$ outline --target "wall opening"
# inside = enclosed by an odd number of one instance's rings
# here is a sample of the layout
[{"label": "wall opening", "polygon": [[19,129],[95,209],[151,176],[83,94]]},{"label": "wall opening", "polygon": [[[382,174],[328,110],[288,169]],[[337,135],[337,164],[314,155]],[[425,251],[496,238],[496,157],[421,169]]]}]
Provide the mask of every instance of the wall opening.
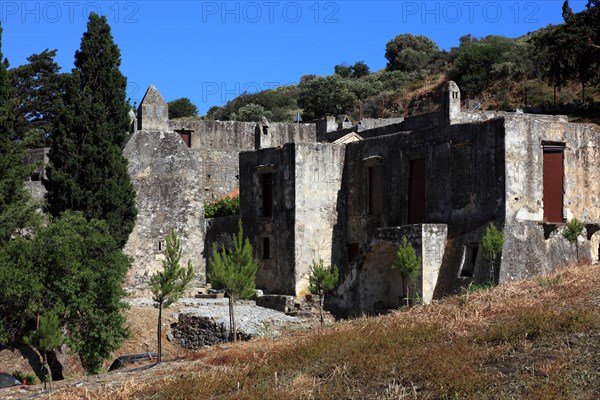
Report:
[{"label": "wall opening", "polygon": [[273,208],[273,174],[271,173],[260,174],[261,183],[262,201],[262,217],[268,217],[272,216]]},{"label": "wall opening", "polygon": [[474,276],[474,271],[479,249],[479,244],[466,244],[463,248],[463,254],[459,274],[460,277],[468,277],[470,278]]},{"label": "wall opening", "polygon": [[262,258],[263,260],[267,260],[271,258],[270,243],[270,238],[268,237],[263,237],[262,244]]},{"label": "wall opening", "polygon": [[262,129],[263,136],[264,135],[268,135],[268,128],[267,126],[263,126]]},{"label": "wall opening", "polygon": [[425,158],[420,158],[418,159],[410,160],[409,165],[408,192],[408,224],[416,224],[425,222]]},{"label": "wall opening", "polygon": [[347,246],[347,258],[348,262],[353,262],[358,254],[359,248],[359,243],[348,243]]},{"label": "wall opening", "polygon": [[563,202],[564,192],[563,188],[564,180],[564,145],[544,146],[543,155],[543,190],[544,222],[564,222],[563,213]]},{"label": "wall opening", "polygon": [[38,171],[31,173],[30,177],[30,181],[35,182],[40,181],[41,179],[41,175]]},{"label": "wall opening", "polygon": [[369,215],[380,215],[382,210],[383,196],[383,169],[382,165],[378,165],[374,166],[368,167],[368,200],[367,209]]},{"label": "wall opening", "polygon": [[192,131],[188,130],[178,130],[176,131],[180,136],[180,137],[185,144],[188,148],[191,148],[191,137]]},{"label": "wall opening", "polygon": [[165,250],[166,250],[165,243],[165,241],[163,240],[159,240],[158,243],[158,251],[161,252]]}]

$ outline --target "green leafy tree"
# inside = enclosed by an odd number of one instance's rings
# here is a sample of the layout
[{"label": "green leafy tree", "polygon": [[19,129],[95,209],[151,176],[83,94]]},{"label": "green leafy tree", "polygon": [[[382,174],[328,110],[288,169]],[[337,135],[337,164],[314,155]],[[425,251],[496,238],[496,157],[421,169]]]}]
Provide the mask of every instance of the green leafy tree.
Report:
[{"label": "green leafy tree", "polygon": [[490,283],[493,284],[495,279],[495,263],[497,255],[501,252],[504,242],[504,236],[502,232],[498,230],[494,224],[490,223],[486,228],[485,234],[482,239],[483,254],[484,258],[488,260],[490,264]]},{"label": "green leafy tree", "polygon": [[[0,290],[0,324],[2,333],[0,337],[3,343],[19,343],[36,328],[38,316],[51,312],[58,316],[61,328],[65,334],[65,342],[73,352],[78,353],[83,366],[89,373],[97,373],[112,351],[118,349],[128,334],[123,313],[127,306],[123,301],[126,294],[123,285],[130,261],[111,236],[106,221],[94,220],[87,221],[81,213],[66,212],[59,218],[53,218],[48,225],[38,230],[33,239],[17,238],[9,242],[0,254],[0,287],[7,289]],[[48,352],[54,381],[62,378],[62,368],[54,352]],[[13,315],[19,309],[18,318]]]},{"label": "green leafy tree", "polygon": [[181,266],[180,263],[182,252],[181,244],[173,229],[170,234],[166,237],[166,243],[165,260],[163,260],[163,271],[159,271],[150,278],[149,286],[153,294],[154,307],[158,308],[158,326],[157,330],[158,346],[158,362],[162,362],[162,310],[169,307],[179,299],[194,276],[193,268],[191,263],[188,259],[187,269]]},{"label": "green leafy tree", "polygon": [[30,172],[31,168],[23,164],[26,152],[23,143],[15,140],[14,135],[15,118],[14,113],[16,103],[15,96],[10,80],[8,69],[8,61],[2,56],[2,29],[0,25],[0,249],[13,235],[26,233],[39,222],[35,210],[35,206],[31,204],[30,197],[23,184]]},{"label": "green leafy tree", "polygon": [[64,104],[57,117],[50,150],[47,178],[44,182],[47,191],[48,211],[55,217],[65,210],[82,211],[87,219],[101,219],[107,221],[111,233],[120,247],[124,246],[133,228],[136,216],[135,193],[127,169],[127,161],[122,152],[128,133],[130,122],[128,114],[129,108],[125,100],[126,92],[126,79],[119,70],[120,62],[120,51],[114,43],[106,18],[92,13],[81,42],[81,48],[75,53],[75,67],[66,84]]},{"label": "green leafy tree", "polygon": [[252,103],[250,103],[238,109],[236,113],[232,114],[232,119],[234,120],[248,122],[256,122],[260,121],[264,117],[268,119],[272,116],[271,111],[266,111],[264,107],[260,105]]},{"label": "green leafy tree", "polygon": [[[58,103],[62,96],[65,76],[60,74],[60,66],[55,62],[56,50],[45,49],[42,53],[32,55],[27,59],[28,63],[10,70],[10,74],[12,85],[15,89],[16,102],[15,107],[15,124],[14,137],[20,140],[30,139],[27,147],[43,147],[47,145],[59,107]],[[39,135],[31,140],[30,135]]]},{"label": "green leafy tree", "polygon": [[583,234],[584,230],[584,226],[577,218],[573,218],[565,227],[562,233],[563,237],[565,237],[570,243],[575,243],[577,260],[579,258],[578,243],[578,236]]},{"label": "green leafy tree", "polygon": [[408,34],[402,34],[397,36],[386,44],[385,56],[388,61],[386,68],[389,71],[397,70],[407,72],[429,68],[434,59],[439,55],[440,51],[437,45],[432,40],[425,36]]},{"label": "green leafy tree", "polygon": [[205,218],[213,218],[226,216],[235,215],[239,214],[240,204],[240,198],[238,194],[237,196],[233,197],[226,197],[218,200],[213,203],[205,203],[204,208],[205,214]]},{"label": "green leafy tree", "polygon": [[322,326],[324,325],[323,308],[325,294],[333,290],[339,279],[339,271],[336,265],[325,267],[322,258],[317,264],[314,260],[310,267],[309,284],[309,290],[311,293],[319,296],[319,304],[320,322]]},{"label": "green leafy tree", "polygon": [[52,352],[60,348],[64,341],[64,338],[60,328],[60,324],[58,316],[51,312],[41,316],[38,328],[32,333],[24,338],[25,343],[37,348],[43,356],[43,366],[45,370],[44,379],[44,388],[45,390],[47,381],[50,381],[50,389],[51,387],[52,375],[49,373],[50,369],[48,363],[47,353]]},{"label": "green leafy tree", "polygon": [[229,250],[222,246],[220,252],[213,244],[212,255],[209,261],[210,269],[207,276],[215,289],[224,289],[229,301],[230,331],[233,336],[233,340],[237,341],[237,331],[235,319],[235,303],[237,299],[251,298],[254,294],[255,284],[255,278],[257,270],[257,266],[252,254],[253,252],[252,247],[248,238],[244,239],[242,223],[240,219],[238,233],[232,237],[233,241],[233,248]]},{"label": "green leafy tree", "polygon": [[370,70],[367,64],[363,61],[357,61],[352,67],[352,77],[356,78],[360,78],[366,76],[370,74]]},{"label": "green leafy tree", "polygon": [[392,265],[393,269],[397,270],[401,273],[404,286],[405,299],[407,306],[409,303],[409,285],[421,274],[421,257],[417,257],[414,248],[408,241],[405,235],[402,239],[400,247],[396,253],[396,257]]},{"label": "green leafy tree", "polygon": [[356,101],[356,96],[349,88],[348,81],[337,75],[323,77],[316,77],[312,79],[308,79],[300,82],[298,104],[303,110],[308,119],[322,117],[328,115],[338,115],[346,113],[352,109]]},{"label": "green leafy tree", "polygon": [[193,104],[189,98],[182,98],[168,102],[168,115],[169,119],[173,119],[187,117],[192,117],[197,116],[198,112],[197,107]]},{"label": "green leafy tree", "polygon": [[334,74],[338,75],[343,78],[350,78],[352,75],[352,67],[345,64],[339,64],[334,66]]}]

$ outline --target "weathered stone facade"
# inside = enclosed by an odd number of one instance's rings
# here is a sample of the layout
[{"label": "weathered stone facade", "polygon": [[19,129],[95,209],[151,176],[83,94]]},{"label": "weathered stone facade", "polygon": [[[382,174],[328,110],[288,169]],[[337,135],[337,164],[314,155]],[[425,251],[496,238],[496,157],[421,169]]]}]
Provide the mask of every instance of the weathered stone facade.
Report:
[{"label": "weathered stone facade", "polygon": [[[370,312],[398,305],[398,299],[404,295],[401,277],[390,269],[402,236],[406,236],[423,258],[421,279],[414,284],[417,294],[426,302],[471,283],[501,282],[551,270],[576,259],[576,248],[560,234],[566,221],[576,217],[586,224],[586,236],[579,238],[578,254],[598,259],[600,208],[593,203],[599,190],[597,161],[600,137],[587,126],[567,123],[564,117],[511,113],[461,111],[460,92],[455,83],[449,82],[443,87],[441,110],[361,131],[359,140],[344,144],[286,145],[281,148],[247,152],[240,154],[241,186],[241,214],[245,225],[253,227],[251,238],[262,257],[257,280],[258,286],[268,292],[303,295],[307,286],[306,274],[310,263],[320,258],[341,268],[340,283],[330,305],[344,313]],[[480,250],[481,240],[490,222],[504,231],[506,239],[501,257],[494,264],[485,260]],[[321,139],[337,139],[336,134],[347,133],[318,131]],[[264,214],[265,195],[271,198],[270,213]],[[547,209],[559,206],[558,217],[549,216]],[[564,181],[553,196],[548,188]],[[270,243],[271,251],[260,249]]]}]

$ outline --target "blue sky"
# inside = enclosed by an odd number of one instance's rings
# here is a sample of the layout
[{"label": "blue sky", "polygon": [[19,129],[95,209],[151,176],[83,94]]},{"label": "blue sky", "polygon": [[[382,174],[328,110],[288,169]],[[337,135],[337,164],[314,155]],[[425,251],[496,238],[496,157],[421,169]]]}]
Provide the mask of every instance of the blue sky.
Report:
[{"label": "blue sky", "polygon": [[[146,0],[140,1],[22,1],[0,0],[0,21],[4,30],[2,44],[4,54],[12,66],[24,64],[29,55],[48,49],[58,49],[57,61],[65,71],[71,70],[75,51],[79,48],[81,37],[86,28],[87,16],[92,10],[106,16],[122,55],[121,71],[129,78],[128,96],[139,103],[147,87],[153,82],[168,102],[181,97],[189,97],[203,115],[212,105],[221,105],[244,91],[253,92],[296,82],[305,74],[331,75],[334,65],[364,60],[374,72],[385,67],[385,44],[398,34],[407,33],[427,35],[445,50],[457,45],[459,37],[469,33],[477,37],[493,34],[516,37],[552,23],[560,23],[562,0],[524,1],[289,1],[270,0],[260,1],[173,1]],[[570,0],[574,12],[583,9],[586,2],[582,0]]]}]

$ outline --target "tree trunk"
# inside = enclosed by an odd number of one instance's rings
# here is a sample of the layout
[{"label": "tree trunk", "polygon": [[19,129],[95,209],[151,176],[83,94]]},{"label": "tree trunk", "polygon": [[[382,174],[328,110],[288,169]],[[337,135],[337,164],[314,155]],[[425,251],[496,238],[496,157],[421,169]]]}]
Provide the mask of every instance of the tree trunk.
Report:
[{"label": "tree trunk", "polygon": [[553,100],[553,105],[556,106],[556,85],[554,85]]},{"label": "tree trunk", "polygon": [[64,380],[63,371],[63,364],[59,361],[55,351],[43,351],[45,360],[49,373],[51,380],[55,381]]},{"label": "tree trunk", "polygon": [[162,316],[162,300],[159,304],[158,324],[157,329],[158,351],[158,356],[157,363],[161,363],[162,359],[162,326],[161,322]]},{"label": "tree trunk", "polygon": [[44,386],[44,390],[46,390],[49,382],[47,381],[50,381],[50,388],[51,390],[51,385],[52,377],[51,379],[52,374],[50,373],[50,369],[47,360],[47,352],[44,350],[42,350],[43,356],[43,368],[44,372],[43,376]]},{"label": "tree trunk", "polygon": [[323,292],[320,290],[318,291],[319,295],[319,304],[320,320],[321,326],[324,326],[323,307]]},{"label": "tree trunk", "polygon": [[233,341],[236,342],[237,340],[237,332],[235,320],[234,309],[234,300],[233,296],[230,295],[229,300],[229,304],[230,320],[231,324],[230,328],[233,335]]}]

